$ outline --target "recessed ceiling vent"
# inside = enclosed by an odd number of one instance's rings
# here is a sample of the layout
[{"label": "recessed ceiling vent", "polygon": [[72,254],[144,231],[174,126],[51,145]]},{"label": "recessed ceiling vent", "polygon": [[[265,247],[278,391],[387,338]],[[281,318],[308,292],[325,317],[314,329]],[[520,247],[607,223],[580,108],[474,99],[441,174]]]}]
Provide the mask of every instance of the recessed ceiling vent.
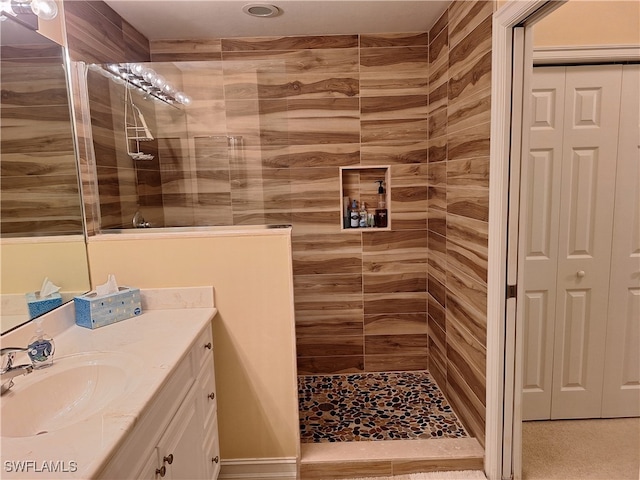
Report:
[{"label": "recessed ceiling vent", "polygon": [[251,16],[258,17],[273,17],[279,15],[281,12],[279,8],[274,5],[266,4],[248,4],[243,7],[243,12]]}]

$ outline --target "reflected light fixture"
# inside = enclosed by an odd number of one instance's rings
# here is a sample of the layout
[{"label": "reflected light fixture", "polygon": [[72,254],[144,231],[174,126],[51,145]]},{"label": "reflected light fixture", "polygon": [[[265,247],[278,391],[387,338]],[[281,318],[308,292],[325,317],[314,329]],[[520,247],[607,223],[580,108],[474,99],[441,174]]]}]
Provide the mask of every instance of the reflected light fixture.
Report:
[{"label": "reflected light fixture", "polygon": [[4,19],[6,14],[16,16],[19,14],[32,13],[42,20],[52,20],[58,15],[58,6],[54,0],[0,0],[0,18]]},{"label": "reflected light fixture", "polygon": [[158,100],[162,101],[170,105],[181,104],[185,106],[189,106],[193,100],[183,92],[179,91],[172,85],[168,82],[166,78],[159,74],[154,70],[144,65],[136,63],[123,63],[121,64],[109,64],[104,66],[93,64],[88,66],[89,68],[100,73],[118,84],[123,84],[130,88],[135,89]]},{"label": "reflected light fixture", "polygon": [[242,9],[243,12],[251,16],[258,17],[273,17],[279,15],[281,12],[277,6],[269,4],[259,4],[249,4],[245,5]]}]

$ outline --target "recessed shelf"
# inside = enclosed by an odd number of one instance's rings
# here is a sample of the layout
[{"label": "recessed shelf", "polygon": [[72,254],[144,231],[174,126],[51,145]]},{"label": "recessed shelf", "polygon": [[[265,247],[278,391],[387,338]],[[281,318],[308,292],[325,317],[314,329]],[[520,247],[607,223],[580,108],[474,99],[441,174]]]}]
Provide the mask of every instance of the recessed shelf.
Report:
[{"label": "recessed shelf", "polygon": [[[373,166],[350,166],[340,167],[341,219],[341,230],[347,232],[376,231],[386,231],[391,230],[390,195],[390,167],[386,165],[377,165]],[[383,181],[386,215],[386,227],[375,226],[375,218],[378,207],[378,194],[379,180]],[[355,198],[357,204],[358,212],[361,212],[362,202],[364,203],[367,214],[367,226],[361,226],[361,217],[359,214],[357,227],[351,227],[351,217],[345,219],[345,213],[350,213],[352,203]],[[373,214],[373,220],[368,216]]]}]

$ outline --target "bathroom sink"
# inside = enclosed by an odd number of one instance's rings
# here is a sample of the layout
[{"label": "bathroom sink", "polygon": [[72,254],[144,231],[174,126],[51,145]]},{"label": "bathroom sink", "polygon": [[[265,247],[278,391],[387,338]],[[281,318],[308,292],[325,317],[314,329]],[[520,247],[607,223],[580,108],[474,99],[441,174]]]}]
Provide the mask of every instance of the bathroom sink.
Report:
[{"label": "bathroom sink", "polygon": [[30,374],[15,378],[15,385],[0,398],[1,437],[27,437],[46,434],[73,425],[101,412],[104,408],[130,390],[135,379],[134,366],[137,361],[135,357],[117,352],[90,352],[86,353],[56,358],[52,366],[41,370],[35,370]]}]

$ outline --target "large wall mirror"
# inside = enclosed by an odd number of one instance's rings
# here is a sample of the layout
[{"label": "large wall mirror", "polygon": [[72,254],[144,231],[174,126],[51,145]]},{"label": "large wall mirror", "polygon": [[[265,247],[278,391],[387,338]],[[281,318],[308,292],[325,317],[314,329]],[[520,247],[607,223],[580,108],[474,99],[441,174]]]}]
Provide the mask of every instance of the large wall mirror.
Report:
[{"label": "large wall mirror", "polygon": [[1,30],[0,74],[1,94],[0,169],[0,274],[0,296],[2,300],[0,314],[0,329],[2,333],[29,320],[25,293],[39,290],[45,277],[60,287],[63,302],[90,289],[80,193],[66,70],[64,48],[33,30],[28,23],[10,16],[3,20]]}]

